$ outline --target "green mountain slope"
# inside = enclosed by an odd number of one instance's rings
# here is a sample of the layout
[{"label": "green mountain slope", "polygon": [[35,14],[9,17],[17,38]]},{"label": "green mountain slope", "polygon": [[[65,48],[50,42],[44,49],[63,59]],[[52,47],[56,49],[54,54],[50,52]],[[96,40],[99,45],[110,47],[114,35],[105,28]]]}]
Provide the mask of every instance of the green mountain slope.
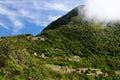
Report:
[{"label": "green mountain slope", "polygon": [[109,25],[104,26],[84,21],[80,17],[83,15],[78,15],[77,10],[77,8],[74,9],[64,16],[55,21],[50,24],[44,29],[42,33],[36,36],[33,36],[29,34],[10,37],[4,37],[0,38],[0,79],[3,80],[119,80],[120,78],[120,29],[120,25],[119,24]]}]

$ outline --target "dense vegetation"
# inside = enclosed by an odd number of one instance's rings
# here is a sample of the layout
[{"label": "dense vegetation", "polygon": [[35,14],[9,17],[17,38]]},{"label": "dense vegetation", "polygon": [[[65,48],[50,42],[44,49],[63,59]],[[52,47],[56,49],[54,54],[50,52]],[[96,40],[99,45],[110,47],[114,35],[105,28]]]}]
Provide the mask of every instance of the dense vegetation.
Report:
[{"label": "dense vegetation", "polygon": [[[42,33],[36,36],[33,36],[29,34],[23,35],[19,35],[12,37],[1,37],[0,40],[0,80],[120,80],[120,25],[118,24],[110,24],[105,26],[96,24],[81,20],[81,15],[78,15],[77,11],[78,10],[74,9],[66,15],[60,18],[52,23],[48,25],[48,27],[44,29]],[[52,66],[46,66],[46,64],[52,65],[53,66],[58,68],[60,69],[58,71],[51,68],[50,67]],[[102,73],[97,75],[96,71],[98,71],[95,69],[99,69]],[[84,70],[81,68],[86,68],[86,70],[79,73],[79,69]],[[61,68],[65,68],[64,72],[60,71]],[[68,72],[65,69],[70,69],[68,70],[72,72]],[[93,74],[91,73],[96,73],[95,75],[91,75]]]}]

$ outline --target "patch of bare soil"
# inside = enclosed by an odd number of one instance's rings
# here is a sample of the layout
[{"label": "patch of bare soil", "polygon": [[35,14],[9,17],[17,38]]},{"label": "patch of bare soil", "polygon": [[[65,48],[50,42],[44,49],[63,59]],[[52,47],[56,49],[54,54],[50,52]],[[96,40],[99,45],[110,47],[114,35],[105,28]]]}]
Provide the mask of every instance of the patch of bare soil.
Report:
[{"label": "patch of bare soil", "polygon": [[120,75],[120,71],[115,71],[115,75],[116,74]]},{"label": "patch of bare soil", "polygon": [[54,57],[53,59],[57,60],[62,59],[70,61],[74,61],[78,62],[82,59],[81,58],[80,56],[73,56],[69,57],[65,57],[67,58],[59,57]]},{"label": "patch of bare soil", "polygon": [[69,57],[68,60],[70,61],[74,61],[79,62],[81,58],[79,57],[81,56],[71,56],[73,57]]},{"label": "patch of bare soil", "polygon": [[45,66],[53,70],[53,71],[57,71],[63,73],[69,73],[74,71],[76,70],[71,68],[60,66],[55,65],[47,64]]},{"label": "patch of bare soil", "polygon": [[63,66],[61,66],[50,64],[48,64],[44,65],[48,68],[52,69],[51,70],[63,73],[67,73],[76,72],[80,74],[84,73],[84,74],[92,76],[96,76],[101,75],[108,76],[108,74],[103,72],[99,69],[93,69],[83,68],[79,68],[75,69]]}]

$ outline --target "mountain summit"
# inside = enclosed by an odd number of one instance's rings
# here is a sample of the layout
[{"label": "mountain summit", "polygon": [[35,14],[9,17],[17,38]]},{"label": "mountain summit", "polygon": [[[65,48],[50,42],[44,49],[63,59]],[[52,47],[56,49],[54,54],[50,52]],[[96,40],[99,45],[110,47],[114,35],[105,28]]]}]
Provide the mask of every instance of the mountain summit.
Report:
[{"label": "mountain summit", "polygon": [[103,80],[101,79],[110,80],[119,80],[120,78],[120,29],[120,25],[118,24],[110,25],[106,25],[96,24],[93,22],[91,22],[83,20],[83,15],[78,13],[78,9],[76,8],[74,9],[64,16],[53,22],[46,27],[39,35],[35,36],[29,35],[31,34],[13,36],[9,37],[1,37],[0,40],[0,79],[3,80],[56,80]]}]

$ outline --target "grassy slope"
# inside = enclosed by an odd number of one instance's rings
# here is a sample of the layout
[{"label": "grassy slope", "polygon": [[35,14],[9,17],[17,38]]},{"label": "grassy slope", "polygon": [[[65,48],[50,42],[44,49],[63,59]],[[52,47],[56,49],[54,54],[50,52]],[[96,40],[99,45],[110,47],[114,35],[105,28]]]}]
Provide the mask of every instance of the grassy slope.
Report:
[{"label": "grassy slope", "polygon": [[[77,15],[78,15],[76,9],[54,22],[49,25],[48,26],[41,34],[36,37],[32,36],[20,35],[12,37],[8,37],[2,38],[0,40],[0,79],[3,80],[27,80],[25,79],[32,80],[50,80],[48,79],[57,80],[63,79],[66,80],[85,80],[99,80],[103,79],[108,80],[118,80],[120,79],[120,75],[116,75],[115,72],[120,70],[120,35],[119,33],[120,29],[119,25],[115,25],[104,28],[102,28],[103,26],[98,25],[82,21]],[[62,66],[67,66],[67,67],[75,69],[80,68],[98,68],[102,70],[103,72],[107,72],[109,76],[105,77],[104,74],[102,77],[101,75],[97,76],[87,76],[85,73],[81,74],[76,73],[78,72],[73,72],[66,74],[58,72],[56,72],[46,67],[45,64],[52,64]],[[80,60],[79,61],[69,60],[68,58],[72,57],[73,56],[79,56]],[[44,36],[45,40],[40,40],[41,36]],[[43,55],[45,56],[40,56]]]}]

